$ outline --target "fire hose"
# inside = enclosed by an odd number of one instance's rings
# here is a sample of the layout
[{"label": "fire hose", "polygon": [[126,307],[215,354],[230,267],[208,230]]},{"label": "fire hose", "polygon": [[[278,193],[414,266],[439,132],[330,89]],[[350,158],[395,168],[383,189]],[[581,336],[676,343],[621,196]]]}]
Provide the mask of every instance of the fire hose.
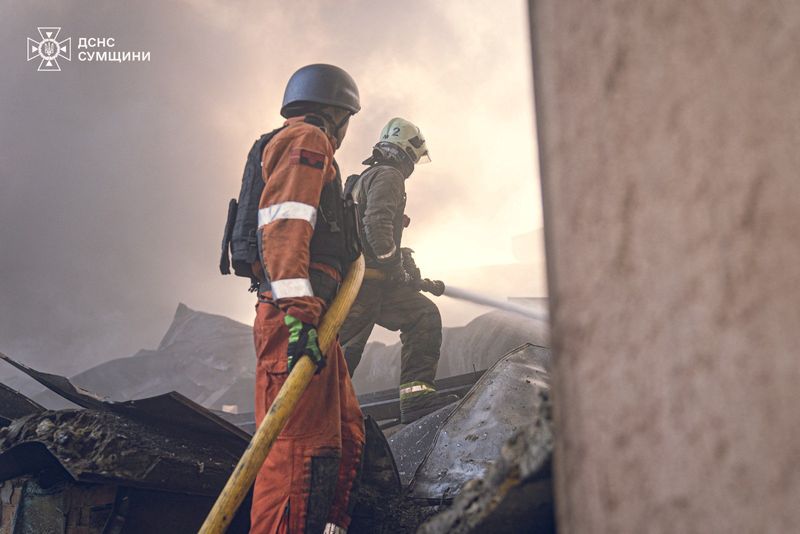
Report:
[{"label": "fire hose", "polygon": [[[300,359],[295,365],[252,438],[249,444],[211,510],[198,534],[219,534],[226,530],[253,483],[270,450],[318,368],[308,356]],[[319,346],[324,355],[330,348],[358,293],[364,276],[365,265],[363,255],[352,263],[339,291],[322,319],[318,332]]]}]

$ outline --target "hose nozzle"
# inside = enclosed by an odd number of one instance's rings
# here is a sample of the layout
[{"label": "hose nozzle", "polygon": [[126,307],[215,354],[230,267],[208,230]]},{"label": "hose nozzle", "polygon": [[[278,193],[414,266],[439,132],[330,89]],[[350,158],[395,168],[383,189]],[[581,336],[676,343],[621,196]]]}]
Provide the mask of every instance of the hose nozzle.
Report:
[{"label": "hose nozzle", "polygon": [[427,292],[432,294],[435,296],[440,296],[444,294],[445,290],[445,285],[443,281],[439,280],[422,279],[419,283],[419,290]]}]

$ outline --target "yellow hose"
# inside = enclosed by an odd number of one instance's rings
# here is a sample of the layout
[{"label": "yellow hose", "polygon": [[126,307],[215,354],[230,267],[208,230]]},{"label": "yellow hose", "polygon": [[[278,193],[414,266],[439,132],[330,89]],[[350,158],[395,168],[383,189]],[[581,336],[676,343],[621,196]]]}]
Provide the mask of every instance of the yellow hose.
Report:
[{"label": "yellow hose", "polygon": [[[257,430],[199,531],[199,534],[218,534],[226,530],[253,483],[274,442],[286,424],[298,401],[316,372],[316,366],[310,358],[306,357],[300,359],[295,365]],[[319,342],[322,353],[327,353],[347,315],[359,291],[364,275],[365,265],[363,255],[352,263],[339,291],[324,316],[318,329]]]}]

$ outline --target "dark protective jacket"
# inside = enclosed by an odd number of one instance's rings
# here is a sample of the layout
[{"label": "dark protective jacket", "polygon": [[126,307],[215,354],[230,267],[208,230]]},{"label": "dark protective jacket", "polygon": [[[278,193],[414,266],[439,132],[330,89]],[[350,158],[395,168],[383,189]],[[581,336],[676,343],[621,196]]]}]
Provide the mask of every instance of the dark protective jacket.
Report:
[{"label": "dark protective jacket", "polygon": [[363,172],[353,188],[353,196],[357,204],[358,216],[361,227],[364,251],[367,267],[388,270],[397,266],[400,262],[400,249],[403,230],[403,218],[406,202],[405,181],[413,170],[413,164],[406,155],[387,143],[379,143],[375,148],[372,156],[365,161],[370,167]]}]

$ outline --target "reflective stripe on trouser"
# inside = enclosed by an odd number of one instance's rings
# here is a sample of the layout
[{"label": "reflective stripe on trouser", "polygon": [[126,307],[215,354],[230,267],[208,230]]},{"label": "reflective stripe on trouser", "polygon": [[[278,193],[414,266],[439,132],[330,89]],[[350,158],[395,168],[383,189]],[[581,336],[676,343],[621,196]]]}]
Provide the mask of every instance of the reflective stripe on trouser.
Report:
[{"label": "reflective stripe on trouser", "polygon": [[[251,534],[299,532],[321,531],[327,522],[347,528],[349,524],[348,503],[360,460],[364,442],[363,418],[346,367],[340,345],[336,343],[326,352],[327,364],[312,380],[259,472],[254,488],[251,512]],[[262,421],[268,408],[288,376],[287,361],[288,330],[283,322],[283,313],[272,304],[258,304],[254,331],[254,337],[258,359],[256,375],[256,424]]]},{"label": "reflective stripe on trouser", "polygon": [[404,400],[426,394],[435,393],[436,389],[433,385],[418,381],[408,383],[400,384],[399,393],[400,400]]},{"label": "reflective stripe on trouser", "polygon": [[362,285],[356,300],[340,332],[340,337],[351,376],[359,362],[368,339],[375,323],[393,331],[401,330],[400,338],[402,343],[400,369],[400,385],[419,381],[429,385],[433,384],[439,359],[442,336],[441,318],[437,307],[430,299],[411,288],[384,281],[366,280]]}]

